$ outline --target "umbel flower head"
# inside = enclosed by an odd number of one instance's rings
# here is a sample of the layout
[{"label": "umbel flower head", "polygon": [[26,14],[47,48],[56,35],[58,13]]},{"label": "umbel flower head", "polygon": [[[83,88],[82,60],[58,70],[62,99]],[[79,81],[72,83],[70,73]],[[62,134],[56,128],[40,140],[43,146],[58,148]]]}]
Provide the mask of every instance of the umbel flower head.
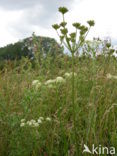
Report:
[{"label": "umbel flower head", "polygon": [[61,27],[57,24],[55,24],[51,26],[56,30],[57,30]]},{"label": "umbel flower head", "polygon": [[58,11],[59,9],[59,13],[60,11],[63,15],[68,12],[68,9],[65,7],[59,7]]},{"label": "umbel flower head", "polygon": [[77,22],[75,23],[73,23],[73,25],[76,29],[80,29],[81,24]]},{"label": "umbel flower head", "polygon": [[69,31],[65,28],[60,30],[63,35],[66,35],[68,32]]},{"label": "umbel flower head", "polygon": [[[95,22],[92,20],[87,21],[87,22],[89,26],[89,27],[84,26],[86,25],[81,25],[81,24],[77,22],[72,24],[72,26],[76,29],[75,32],[74,32],[70,34],[69,31],[66,26],[67,24],[67,22],[65,20],[64,14],[68,12],[68,9],[65,7],[59,7],[59,9],[58,9],[61,14],[62,12],[63,18],[62,22],[58,25],[59,24],[55,24],[52,26],[57,32],[58,37],[59,36],[61,43],[62,44],[72,53],[73,53],[77,52],[80,47],[84,44],[85,39],[87,36],[89,32],[90,28],[90,27],[94,26]],[[61,31],[57,31],[58,29]],[[79,36],[78,38],[78,34],[79,32]]]},{"label": "umbel flower head", "polygon": [[88,23],[90,27],[95,25],[95,24],[94,20],[90,20],[86,22]]},{"label": "umbel flower head", "polygon": [[56,83],[64,83],[65,82],[64,78],[59,76],[59,77],[56,78]]},{"label": "umbel flower head", "polygon": [[67,24],[67,22],[62,22],[61,21],[60,26],[65,27]]},{"label": "umbel flower head", "polygon": [[76,33],[74,32],[70,34],[70,35],[73,40],[76,36]]}]

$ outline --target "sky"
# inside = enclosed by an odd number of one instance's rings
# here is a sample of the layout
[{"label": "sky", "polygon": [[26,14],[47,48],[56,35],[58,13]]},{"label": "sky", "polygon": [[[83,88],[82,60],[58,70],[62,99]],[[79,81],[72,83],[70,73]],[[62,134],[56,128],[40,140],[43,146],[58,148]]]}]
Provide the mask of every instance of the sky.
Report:
[{"label": "sky", "polygon": [[88,39],[92,39],[94,37],[101,37],[99,38],[111,37],[112,41],[112,42],[115,46],[117,43],[117,22],[116,18],[117,14],[117,0],[63,0],[0,0],[0,21],[1,19],[0,26],[0,47],[4,46],[11,43],[17,42],[17,41],[30,36],[34,31],[36,35],[52,37],[59,41],[55,31],[54,30],[51,25],[55,23],[60,23],[62,18],[61,17],[61,16],[58,12],[58,7],[62,6],[66,6],[69,10],[69,11],[66,15],[66,20],[69,22],[68,27],[71,31],[73,30],[72,25],[73,22],[80,22],[85,25],[87,20],[94,20],[95,22],[95,27],[92,28],[89,34]]}]

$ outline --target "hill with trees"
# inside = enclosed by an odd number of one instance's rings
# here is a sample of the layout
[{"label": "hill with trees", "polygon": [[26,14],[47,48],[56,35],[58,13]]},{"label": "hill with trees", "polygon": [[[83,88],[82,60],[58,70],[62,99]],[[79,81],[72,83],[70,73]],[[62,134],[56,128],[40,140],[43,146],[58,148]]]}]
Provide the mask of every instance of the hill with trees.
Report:
[{"label": "hill with trees", "polygon": [[56,41],[56,40],[52,38],[46,37],[37,36],[33,34],[32,37],[27,38],[20,41],[16,43],[7,45],[7,46],[0,48],[0,60],[14,60],[18,59],[18,60],[22,58],[23,56],[26,57],[26,56],[32,59],[33,59],[35,54],[38,53],[38,55],[43,56],[45,56],[49,54],[50,55],[54,57],[58,54],[62,54],[63,52],[62,48],[60,46]]}]

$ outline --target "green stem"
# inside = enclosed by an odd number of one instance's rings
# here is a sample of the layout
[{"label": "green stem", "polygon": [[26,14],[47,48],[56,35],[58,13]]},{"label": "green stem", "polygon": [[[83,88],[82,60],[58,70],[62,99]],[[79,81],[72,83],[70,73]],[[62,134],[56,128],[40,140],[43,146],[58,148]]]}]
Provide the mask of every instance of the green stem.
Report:
[{"label": "green stem", "polygon": [[78,155],[78,146],[77,137],[77,133],[76,120],[76,113],[75,100],[75,93],[74,80],[74,51],[72,51],[72,99],[73,113],[73,117],[74,131],[74,138],[76,150],[76,155]]}]

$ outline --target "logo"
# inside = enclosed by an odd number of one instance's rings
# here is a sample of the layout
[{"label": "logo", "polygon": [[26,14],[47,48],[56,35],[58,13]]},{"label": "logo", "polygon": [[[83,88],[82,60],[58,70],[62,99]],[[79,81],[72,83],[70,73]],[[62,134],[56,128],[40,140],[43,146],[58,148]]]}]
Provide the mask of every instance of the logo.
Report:
[{"label": "logo", "polygon": [[95,146],[93,143],[91,150],[89,148],[85,143],[84,146],[83,153],[87,153],[99,155],[100,154],[108,154],[112,155],[116,153],[115,148],[116,147],[111,147],[107,148],[109,147],[104,147],[100,145],[96,147]]}]

